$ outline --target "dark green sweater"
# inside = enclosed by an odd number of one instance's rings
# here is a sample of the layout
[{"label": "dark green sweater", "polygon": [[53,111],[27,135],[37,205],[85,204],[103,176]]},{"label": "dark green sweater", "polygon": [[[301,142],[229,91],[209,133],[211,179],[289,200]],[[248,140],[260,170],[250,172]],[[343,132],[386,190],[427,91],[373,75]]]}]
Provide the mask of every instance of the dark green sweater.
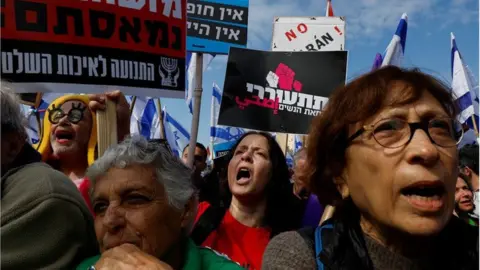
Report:
[{"label": "dark green sweater", "polygon": [[73,269],[85,258],[98,254],[98,247],[93,225],[93,219],[84,201],[73,182],[66,176],[40,161],[40,155],[27,143],[12,167],[2,175],[1,182],[1,265],[2,269]]}]

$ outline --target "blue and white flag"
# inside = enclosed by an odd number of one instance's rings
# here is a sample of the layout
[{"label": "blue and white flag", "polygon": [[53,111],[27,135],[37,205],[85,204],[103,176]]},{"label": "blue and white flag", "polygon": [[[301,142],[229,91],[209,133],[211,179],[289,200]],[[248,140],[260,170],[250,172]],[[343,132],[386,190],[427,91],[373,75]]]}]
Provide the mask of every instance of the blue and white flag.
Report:
[{"label": "blue and white flag", "polygon": [[[470,81],[474,87],[471,90],[472,99],[478,104],[479,102],[479,83],[478,81],[473,74],[468,66],[468,65],[465,64],[464,66]],[[477,109],[476,111],[478,111]]]},{"label": "blue and white flag", "polygon": [[474,129],[474,119],[478,129],[479,118],[477,113],[478,109],[478,103],[473,100],[477,97],[471,94],[475,95],[474,87],[473,83],[463,62],[463,60],[456,44],[455,36],[451,32],[451,62],[452,84],[452,94],[457,103],[460,112],[457,119],[463,124],[466,123],[470,129]]},{"label": "blue and white flag", "polygon": [[218,86],[213,82],[212,98],[211,117],[210,143],[212,148],[211,154],[212,158],[216,158],[216,152],[229,150],[242,135],[247,132],[245,129],[236,127],[222,126],[217,125],[220,106],[222,98],[222,92]]},{"label": "blue and white flag", "polygon": [[[241,136],[252,130],[237,127],[221,126],[218,125],[218,114],[219,114],[222,97],[222,91],[217,84],[213,83],[212,96],[211,119],[210,141],[212,149],[212,153],[219,151],[224,151],[230,149]],[[269,133],[275,139],[277,133]],[[213,156],[215,158],[214,153]]]},{"label": "blue and white flag", "polygon": [[[39,142],[41,130],[40,130],[46,110],[47,110],[50,103],[54,100],[61,96],[65,95],[67,94],[55,93],[44,93],[41,100],[38,108],[28,107],[22,104],[22,111],[24,112],[27,119],[27,124],[26,129],[30,144],[36,144]],[[38,118],[36,117],[38,113]]]},{"label": "blue and white flag", "polygon": [[291,169],[295,168],[294,167],[294,160],[292,155],[288,150],[285,156],[286,158],[287,166]]},{"label": "blue and white flag", "polygon": [[[160,138],[160,126],[158,114],[159,110],[156,105],[154,98],[144,97],[136,97],[135,103],[132,112],[130,123],[130,134],[139,134],[148,139],[156,139]],[[132,101],[133,97],[128,97],[127,100]]]},{"label": "blue and white flag", "polygon": [[[191,114],[193,114],[193,93],[195,86],[195,80],[196,64],[197,53],[187,52],[186,61],[186,83],[185,100]],[[203,73],[207,69],[209,65],[215,56],[211,54],[203,54]]]},{"label": "blue and white flag", "polygon": [[[216,128],[218,121],[218,116],[219,114],[222,97],[222,92],[216,83],[214,81],[213,85],[212,94],[211,116],[210,123],[212,128]],[[213,139],[216,137],[212,136],[211,138]]]},{"label": "blue and white flag", "polygon": [[190,135],[188,131],[177,121],[169,114],[167,112],[165,106],[162,111],[165,134],[167,140],[173,152],[179,157],[181,157],[183,149],[189,144],[190,139]]},{"label": "blue and white flag", "polygon": [[303,143],[301,135],[293,135],[295,136],[294,139],[294,153],[298,152],[303,146]]},{"label": "blue and white flag", "polygon": [[27,117],[27,121],[28,125],[26,126],[27,136],[28,134],[29,143],[33,145],[38,143],[40,139],[39,137],[40,135],[39,125],[35,111],[32,109],[26,117]]},{"label": "blue and white flag", "polygon": [[401,18],[396,31],[391,41],[386,50],[385,56],[383,58],[382,67],[388,65],[401,66],[402,61],[404,56],[405,47],[407,35],[408,22],[408,18],[406,13],[404,13]]},{"label": "blue and white flag", "polygon": [[375,57],[374,64],[373,62],[372,68],[371,70],[373,71],[378,69],[382,66],[383,58],[381,54],[379,53],[377,53]]}]

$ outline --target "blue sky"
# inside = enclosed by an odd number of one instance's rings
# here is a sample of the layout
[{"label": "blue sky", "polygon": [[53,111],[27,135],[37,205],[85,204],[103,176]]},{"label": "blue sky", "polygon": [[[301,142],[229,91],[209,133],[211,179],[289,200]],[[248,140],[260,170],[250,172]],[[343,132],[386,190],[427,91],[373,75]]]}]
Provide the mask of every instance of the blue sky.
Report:
[{"label": "blue sky", "polygon": [[[352,78],[369,71],[377,52],[383,54],[394,33],[402,13],[406,12],[408,16],[408,30],[404,61],[403,65],[407,67],[418,67],[447,81],[451,82],[450,67],[450,31],[455,34],[459,49],[464,59],[477,79],[479,78],[479,7],[478,0],[332,0],[335,16],[346,16],[346,48],[349,52],[348,69],[347,77]],[[326,1],[320,0],[250,0],[249,15],[248,48],[266,50],[270,49],[272,26],[274,16],[324,16]],[[204,74],[203,83],[203,91],[198,141],[207,145],[209,144],[210,116],[212,85],[215,81],[222,89],[224,80],[227,56],[217,56]],[[191,116],[183,99],[173,99],[161,98],[162,106],[166,106],[168,112],[189,131],[191,126]]]}]

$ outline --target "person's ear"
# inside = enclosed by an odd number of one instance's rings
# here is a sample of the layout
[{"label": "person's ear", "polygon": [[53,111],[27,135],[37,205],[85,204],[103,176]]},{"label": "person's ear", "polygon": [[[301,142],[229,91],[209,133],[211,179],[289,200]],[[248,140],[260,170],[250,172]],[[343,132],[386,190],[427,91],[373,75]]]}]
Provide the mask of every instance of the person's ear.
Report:
[{"label": "person's ear", "polygon": [[181,228],[184,229],[188,230],[188,234],[189,234],[195,218],[196,216],[198,205],[198,199],[196,195],[193,195],[188,201],[185,206],[181,218]]},{"label": "person's ear", "polygon": [[348,185],[346,180],[345,179],[344,175],[340,175],[342,176],[334,177],[334,183],[337,188],[338,191],[341,195],[343,200],[349,197],[350,195],[350,193]]},{"label": "person's ear", "polygon": [[2,160],[2,163],[7,164],[8,164],[14,161],[20,152],[23,148],[26,142],[26,136],[22,134],[13,133],[10,133],[2,135],[2,158],[4,158],[7,160]]},{"label": "person's ear", "polygon": [[463,169],[463,172],[466,176],[471,177],[472,175],[472,170],[467,166],[466,165]]}]

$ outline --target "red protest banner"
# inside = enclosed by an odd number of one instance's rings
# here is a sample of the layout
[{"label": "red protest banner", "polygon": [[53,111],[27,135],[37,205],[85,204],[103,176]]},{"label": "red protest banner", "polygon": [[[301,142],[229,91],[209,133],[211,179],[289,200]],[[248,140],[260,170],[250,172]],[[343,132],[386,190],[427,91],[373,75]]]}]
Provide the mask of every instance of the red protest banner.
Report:
[{"label": "red protest banner", "polygon": [[[34,82],[40,78],[20,78],[16,75],[26,75],[19,67],[30,63],[37,57],[25,56],[25,52],[42,54],[41,66],[52,66],[52,70],[46,69],[39,72],[45,76],[39,81],[58,82],[70,82],[76,78],[49,78],[49,75],[76,75],[95,84],[120,85],[147,87],[159,87],[174,90],[184,90],[184,82],[180,77],[184,76],[184,65],[186,42],[186,0],[82,0],[3,0],[1,8],[1,16],[2,46],[2,58],[7,58],[2,63],[2,73],[14,81],[25,81]],[[92,69],[89,59],[95,56],[98,64],[104,67],[87,75],[86,69]],[[56,65],[58,70],[62,69],[62,65],[66,67],[74,66],[72,74],[56,73]],[[120,82],[116,79],[135,80],[136,77],[153,83],[144,83]],[[62,62],[64,58],[59,58],[70,54],[79,61]],[[14,68],[10,73],[8,65],[11,61]],[[22,56],[16,57],[22,53],[25,61],[20,63]],[[161,75],[154,71],[159,67]],[[110,69],[109,64],[118,66]],[[124,61],[124,68],[119,61]],[[101,76],[93,76],[95,72]],[[143,77],[141,64],[144,72]],[[43,55],[47,55],[43,60]]]}]

